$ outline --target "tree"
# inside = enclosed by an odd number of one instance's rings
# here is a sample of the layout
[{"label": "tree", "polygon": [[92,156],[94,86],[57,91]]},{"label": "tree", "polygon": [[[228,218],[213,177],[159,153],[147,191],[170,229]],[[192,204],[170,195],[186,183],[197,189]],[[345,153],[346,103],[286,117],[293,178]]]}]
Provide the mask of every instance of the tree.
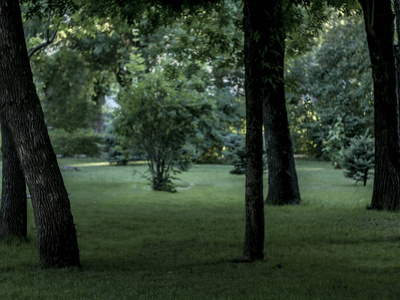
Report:
[{"label": "tree", "polygon": [[283,73],[284,69],[285,42],[285,35],[283,23],[282,1],[271,1],[269,5],[265,4],[264,8],[267,15],[264,28],[258,29],[265,37],[262,52],[260,53],[262,58],[261,62],[264,66],[260,71],[263,83],[259,88],[264,89],[263,102],[263,113],[265,136],[265,140],[268,165],[268,194],[266,199],[266,203],[275,205],[294,204],[298,204],[301,200],[295,164],[286,108],[286,104]]},{"label": "tree", "polygon": [[85,61],[80,54],[70,49],[64,47],[50,55],[45,55],[38,57],[34,60],[35,70],[35,78],[36,82],[40,82],[42,86],[41,90],[41,101],[46,121],[47,124],[58,129],[63,129],[68,132],[73,132],[82,128],[86,129],[92,127],[93,123],[92,118],[95,112],[96,105],[92,98],[94,94],[94,73],[88,67]]},{"label": "tree", "polygon": [[344,149],[341,154],[343,167],[347,170],[344,173],[345,177],[348,178],[358,181],[363,181],[364,187],[366,184],[368,179],[371,178],[370,174],[370,170],[374,168],[374,139],[368,136],[368,131],[362,136],[357,136],[351,139],[348,147]]},{"label": "tree", "polygon": [[394,43],[394,26],[393,22],[394,18],[390,1],[379,2],[379,5],[375,5],[375,1],[365,0],[359,0],[364,13],[365,26],[372,68],[372,75],[374,83],[374,114],[375,142],[375,176],[373,194],[370,209],[375,209],[398,210],[400,207],[400,173],[399,124],[399,106],[396,91],[396,80]]},{"label": "tree", "polygon": [[5,0],[0,2],[0,53],[1,51],[0,64],[2,71],[0,75],[0,99],[2,123],[9,127],[12,137],[32,199],[36,227],[38,235],[39,259],[45,266],[54,267],[78,266],[80,262],[76,233],[71,212],[69,199],[54,152],[51,145],[40,104],[34,85],[24,38],[20,9],[18,1],[12,0]]},{"label": "tree", "polygon": [[[267,9],[271,2],[259,0],[245,0],[243,9],[244,15],[243,23],[245,39],[244,46],[246,109],[246,181],[245,196],[246,218],[245,236],[243,256],[243,260],[248,261],[260,260],[264,258],[264,236],[265,232],[264,223],[263,175],[262,158],[263,153],[262,128],[263,119],[262,111],[263,99],[266,95],[263,87],[267,79],[263,75],[263,60],[265,56],[264,48],[270,36],[264,33],[266,29],[268,33],[269,20],[266,15]],[[277,1],[272,1],[273,5]]]},{"label": "tree", "polygon": [[171,79],[166,71],[169,61],[157,67],[152,69],[150,73],[141,73],[140,70],[144,70],[143,60],[139,55],[136,59],[132,56],[131,74],[135,74],[139,77],[133,80],[132,85],[126,87],[120,92],[118,102],[120,106],[114,123],[116,132],[122,139],[122,144],[133,149],[137,155],[145,155],[148,163],[153,190],[164,191],[175,191],[170,176],[177,170],[186,170],[192,161],[192,153],[190,153],[189,147],[198,127],[199,119],[211,112],[211,106],[203,95],[190,85],[194,83],[181,74]]},{"label": "tree", "polygon": [[[2,169],[2,197],[0,213],[0,237],[8,237],[10,236],[27,237],[27,204],[26,185],[24,176],[14,143],[12,139],[10,129],[6,123],[1,120],[2,150],[2,156],[3,160]],[[50,45],[55,39],[60,24],[60,20],[57,25],[55,32],[51,32],[50,28],[45,29],[40,22],[36,22],[35,31],[31,35],[33,46],[28,50],[28,57],[30,58],[36,53]],[[37,35],[36,29],[40,26],[40,30],[46,31],[46,38],[42,41]],[[58,19],[53,15],[51,18],[49,10],[49,20]],[[25,31],[28,37],[29,37],[28,31]]]},{"label": "tree", "polygon": [[[395,48],[395,53],[396,71],[397,95],[399,104],[399,108],[400,110],[400,82],[399,84],[400,76],[400,45],[398,42]],[[397,36],[399,36],[400,24],[400,2],[399,0],[395,0],[394,3],[394,9],[396,21],[396,28]],[[399,127],[400,127],[400,120],[399,122]],[[400,111],[399,110],[399,115],[400,115]],[[400,132],[400,128],[399,128],[399,132]]]},{"label": "tree", "polygon": [[2,189],[0,215],[0,237],[4,238],[12,236],[25,237],[27,236],[27,200],[25,179],[16,148],[13,140],[11,130],[1,117],[2,157]]},{"label": "tree", "polygon": [[322,29],[311,50],[303,55],[289,58],[286,62],[285,84],[290,118],[290,123],[293,140],[297,153],[301,153],[332,161],[336,167],[340,166],[340,151],[343,146],[347,146],[350,138],[363,134],[368,128],[373,135],[373,95],[370,62],[363,19],[361,15],[344,16],[335,10],[329,9],[329,20],[323,25]]}]

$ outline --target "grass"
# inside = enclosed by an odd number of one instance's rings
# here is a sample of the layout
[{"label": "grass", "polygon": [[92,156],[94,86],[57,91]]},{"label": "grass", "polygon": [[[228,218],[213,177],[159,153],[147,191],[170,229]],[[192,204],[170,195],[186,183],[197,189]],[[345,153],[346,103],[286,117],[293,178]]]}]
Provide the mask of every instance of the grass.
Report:
[{"label": "grass", "polygon": [[0,299],[400,299],[400,249],[399,214],[366,210],[372,195],[372,181],[365,187],[343,178],[342,171],[334,169],[327,163],[298,160],[297,165],[303,202],[297,207],[265,207],[266,228],[265,261],[248,264],[235,263],[231,261],[241,255],[244,236],[244,176],[229,175],[230,166],[201,165],[179,175],[179,192],[174,194],[152,191],[140,174],[146,166],[124,167],[110,166],[97,160],[83,159],[62,159],[59,164],[77,166],[82,171],[62,171],[69,194],[79,239],[82,269],[51,270],[41,268],[37,261],[37,245],[31,207],[29,217],[29,241],[12,240],[0,241]]}]

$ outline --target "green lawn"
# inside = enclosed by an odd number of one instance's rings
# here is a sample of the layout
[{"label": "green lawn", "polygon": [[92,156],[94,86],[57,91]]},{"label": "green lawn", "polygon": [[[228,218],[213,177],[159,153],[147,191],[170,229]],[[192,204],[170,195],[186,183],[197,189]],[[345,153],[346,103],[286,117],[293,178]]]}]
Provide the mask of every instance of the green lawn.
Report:
[{"label": "green lawn", "polygon": [[265,261],[249,264],[233,263],[234,259],[241,256],[244,236],[244,176],[229,175],[230,166],[200,165],[179,176],[179,192],[174,194],[152,191],[141,174],[146,166],[125,167],[109,166],[99,161],[87,159],[62,159],[59,164],[78,166],[80,171],[62,171],[69,192],[78,235],[82,265],[82,270],[73,269],[59,270],[44,269],[38,264],[36,236],[30,207],[29,243],[16,240],[0,241],[0,299],[400,299],[400,215],[394,213],[367,211],[372,191],[372,181],[365,187],[344,178],[341,170],[335,170],[327,163],[298,160],[297,165],[303,202],[297,207],[266,207],[265,215],[266,221]]}]

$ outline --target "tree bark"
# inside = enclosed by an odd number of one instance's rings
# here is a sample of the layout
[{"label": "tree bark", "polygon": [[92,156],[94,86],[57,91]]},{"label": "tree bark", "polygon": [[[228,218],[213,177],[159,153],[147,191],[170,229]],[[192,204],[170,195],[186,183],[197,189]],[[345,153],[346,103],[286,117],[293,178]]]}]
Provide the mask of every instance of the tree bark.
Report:
[{"label": "tree bark", "polygon": [[267,11],[266,21],[263,29],[261,30],[264,44],[263,63],[265,66],[262,70],[262,76],[265,81],[262,87],[265,91],[265,96],[263,100],[264,128],[268,167],[268,194],[265,203],[275,205],[299,204],[301,200],[295,163],[293,154],[293,150],[287,114],[284,86],[284,66],[285,44],[285,35],[283,23],[282,1],[277,1],[265,1],[261,10]]},{"label": "tree bark", "polygon": [[11,134],[11,130],[1,117],[2,157],[2,189],[0,215],[0,238],[6,238],[11,236],[26,237],[27,235],[27,200],[25,179],[14,143]]},{"label": "tree bark", "polygon": [[48,135],[40,102],[34,85],[24,38],[20,9],[18,0],[0,0],[0,111],[4,122],[10,128],[11,134],[31,196],[38,238],[39,259],[45,266],[56,267],[79,266],[79,253],[75,228],[70,207],[70,203],[50,140]]},{"label": "tree bark", "polygon": [[264,214],[263,191],[262,131],[262,105],[265,80],[262,76],[262,72],[264,47],[264,39],[259,38],[266,24],[266,14],[263,12],[264,0],[244,0],[244,21],[245,46],[244,45],[246,109],[246,188],[245,193],[246,215],[246,223],[243,259],[249,261],[259,260],[264,258]]},{"label": "tree bark", "polygon": [[394,26],[393,22],[394,18],[390,1],[383,1],[378,3],[374,0],[359,0],[363,10],[368,43],[372,68],[372,73],[374,84],[374,117],[375,139],[375,175],[373,193],[370,209],[385,210],[389,210],[394,211],[400,209],[400,156],[398,118],[399,111],[396,90],[396,80],[394,38]]},{"label": "tree bark", "polygon": [[[396,46],[395,44],[394,50],[396,66],[396,84],[397,100],[399,104],[400,98],[400,45],[398,41]],[[394,3],[394,7],[396,22],[395,21],[396,27],[396,29],[398,37],[400,36],[400,0],[395,0]],[[399,122],[399,133],[400,131],[400,120]],[[399,106],[399,114],[400,112],[400,104]]]}]

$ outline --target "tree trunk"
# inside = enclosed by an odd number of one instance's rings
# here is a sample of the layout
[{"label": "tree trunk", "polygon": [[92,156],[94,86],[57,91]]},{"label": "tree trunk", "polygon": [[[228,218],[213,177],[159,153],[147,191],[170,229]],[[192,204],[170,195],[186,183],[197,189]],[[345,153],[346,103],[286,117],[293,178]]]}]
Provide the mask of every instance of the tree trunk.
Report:
[{"label": "tree trunk", "polygon": [[47,131],[39,99],[34,85],[25,43],[21,17],[21,13],[18,0],[0,0],[0,100],[1,115],[5,124],[9,126],[11,133],[31,196],[38,237],[39,259],[45,266],[55,267],[78,266],[80,262],[76,233],[68,196]]},{"label": "tree trunk", "polygon": [[0,221],[0,237],[5,238],[10,236],[27,237],[27,200],[25,179],[14,143],[12,139],[10,128],[1,119],[2,155],[2,191],[1,198]]},{"label": "tree trunk", "polygon": [[266,199],[266,203],[276,205],[299,204],[301,200],[295,164],[287,114],[284,86],[284,72],[285,36],[283,22],[282,1],[265,1],[263,8],[267,13],[265,26],[261,31],[265,39],[263,58],[263,63],[265,66],[262,70],[262,77],[266,79],[262,88],[266,91],[263,101],[264,129],[268,167],[268,194]]},{"label": "tree trunk", "polygon": [[96,112],[95,119],[93,125],[93,133],[96,134],[104,133],[104,115],[102,110],[104,105],[105,105],[105,94],[100,92],[96,95]]},{"label": "tree trunk", "polygon": [[263,43],[267,37],[259,38],[266,24],[265,20],[266,16],[262,8],[264,4],[264,0],[244,0],[244,20],[245,46],[244,45],[246,109],[246,188],[245,193],[246,215],[246,226],[243,259],[247,261],[259,260],[264,258],[264,215],[263,192],[262,129],[262,113],[263,87],[266,79],[262,77],[262,62],[265,43]]},{"label": "tree trunk", "polygon": [[[396,85],[397,99],[399,105],[400,97],[400,47],[399,42],[398,42],[394,49],[395,58],[396,66]],[[394,3],[394,7],[396,22],[396,27],[397,35],[400,36],[400,0],[395,0]],[[400,120],[399,122],[399,127],[398,129],[400,133]],[[399,114],[400,112],[400,104],[399,106]]]},{"label": "tree trunk", "polygon": [[375,138],[375,174],[373,194],[370,209],[399,210],[400,198],[400,156],[398,124],[398,103],[396,90],[395,52],[393,43],[394,33],[393,14],[390,0],[386,1],[378,2],[374,0],[359,0],[363,10],[368,43],[372,68],[372,73],[374,84],[374,116]]}]

